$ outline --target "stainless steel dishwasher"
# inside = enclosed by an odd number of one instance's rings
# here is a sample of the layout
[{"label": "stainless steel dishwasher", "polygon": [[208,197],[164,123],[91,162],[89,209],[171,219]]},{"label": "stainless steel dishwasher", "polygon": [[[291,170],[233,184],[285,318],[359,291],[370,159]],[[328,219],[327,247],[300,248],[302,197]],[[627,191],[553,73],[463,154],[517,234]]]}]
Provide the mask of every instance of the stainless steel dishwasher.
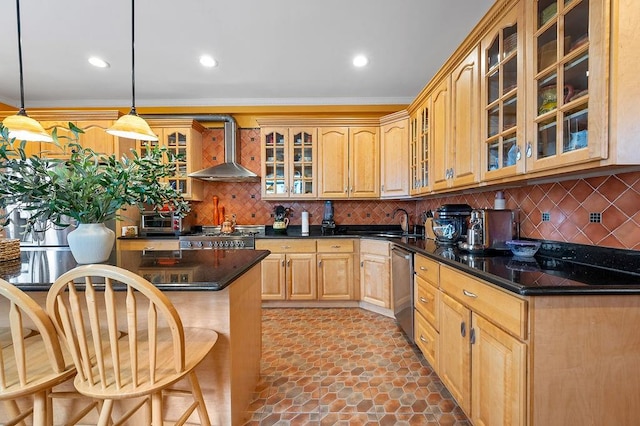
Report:
[{"label": "stainless steel dishwasher", "polygon": [[413,300],[414,296],[413,285],[413,277],[414,273],[413,260],[413,253],[395,245],[392,248],[392,261],[391,268],[392,276],[393,306],[395,318],[397,323],[404,331],[411,342],[414,342],[414,325]]}]

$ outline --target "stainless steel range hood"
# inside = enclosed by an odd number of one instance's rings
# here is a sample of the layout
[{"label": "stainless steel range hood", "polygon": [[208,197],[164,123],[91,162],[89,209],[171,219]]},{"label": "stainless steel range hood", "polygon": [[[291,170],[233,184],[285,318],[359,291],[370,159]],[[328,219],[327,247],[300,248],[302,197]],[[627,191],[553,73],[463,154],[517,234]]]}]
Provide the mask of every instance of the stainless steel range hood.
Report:
[{"label": "stainless steel range hood", "polygon": [[225,121],[224,128],[224,163],[217,165],[190,174],[187,176],[207,181],[245,182],[255,182],[261,179],[254,173],[237,162],[238,157],[236,140],[237,138],[237,126],[235,120]]},{"label": "stainless steel range hood", "polygon": [[[224,163],[191,173],[187,176],[206,181],[239,182],[256,182],[260,180],[260,177],[250,170],[238,163],[237,140],[238,135],[237,124],[235,120],[231,115],[221,114],[209,114],[197,115],[188,115],[188,116],[196,120],[205,122],[220,121],[224,121]],[[144,115],[143,118],[166,118],[174,115]],[[186,117],[187,115],[178,114],[176,117]]]}]

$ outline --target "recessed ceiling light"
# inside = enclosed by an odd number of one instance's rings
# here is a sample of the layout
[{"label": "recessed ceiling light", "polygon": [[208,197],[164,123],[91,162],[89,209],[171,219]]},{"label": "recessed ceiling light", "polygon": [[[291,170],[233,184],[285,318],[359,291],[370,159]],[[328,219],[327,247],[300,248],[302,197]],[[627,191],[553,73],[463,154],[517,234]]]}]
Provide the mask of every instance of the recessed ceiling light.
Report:
[{"label": "recessed ceiling light", "polygon": [[358,55],[354,57],[353,61],[353,65],[356,67],[363,67],[367,65],[369,61],[367,57],[363,55]]},{"label": "recessed ceiling light", "polygon": [[215,59],[208,55],[202,55],[199,60],[201,64],[202,65],[206,67],[215,67],[217,66],[217,62]]},{"label": "recessed ceiling light", "polygon": [[100,58],[96,57],[90,57],[87,61],[92,65],[96,67],[102,68],[106,68],[110,67],[110,64],[104,60]]}]

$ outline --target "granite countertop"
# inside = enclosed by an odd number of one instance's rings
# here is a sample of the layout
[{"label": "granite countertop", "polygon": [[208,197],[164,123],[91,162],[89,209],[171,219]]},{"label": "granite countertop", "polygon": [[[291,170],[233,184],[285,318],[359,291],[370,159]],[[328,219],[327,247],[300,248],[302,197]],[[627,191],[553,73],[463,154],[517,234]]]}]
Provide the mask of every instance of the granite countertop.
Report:
[{"label": "granite countertop", "polygon": [[[640,294],[640,252],[626,250],[606,249],[590,246],[584,246],[551,242],[544,243],[538,254],[532,258],[519,258],[512,255],[510,251],[498,252],[482,255],[477,255],[466,253],[452,246],[437,245],[436,241],[407,238],[394,238],[389,240],[409,250],[451,266],[520,295]],[[571,256],[563,256],[568,250]],[[551,254],[561,254],[555,257]]]},{"label": "granite countertop", "polygon": [[[215,291],[222,290],[269,254],[268,250],[223,250],[127,251],[118,251],[114,250],[109,260],[105,263],[122,267],[143,276],[164,291]],[[21,258],[7,262],[0,262],[0,277],[14,284],[19,288],[26,291],[48,291],[52,282],[65,272],[78,266],[68,247],[21,247]]]}]

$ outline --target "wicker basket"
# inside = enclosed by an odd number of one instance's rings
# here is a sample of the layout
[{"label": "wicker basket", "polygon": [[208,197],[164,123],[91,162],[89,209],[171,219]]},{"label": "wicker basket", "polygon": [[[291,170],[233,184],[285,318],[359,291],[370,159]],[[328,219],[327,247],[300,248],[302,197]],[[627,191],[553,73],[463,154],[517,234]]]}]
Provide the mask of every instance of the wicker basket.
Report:
[{"label": "wicker basket", "polygon": [[20,257],[20,243],[19,239],[0,239],[0,262],[5,261],[16,259]]}]

